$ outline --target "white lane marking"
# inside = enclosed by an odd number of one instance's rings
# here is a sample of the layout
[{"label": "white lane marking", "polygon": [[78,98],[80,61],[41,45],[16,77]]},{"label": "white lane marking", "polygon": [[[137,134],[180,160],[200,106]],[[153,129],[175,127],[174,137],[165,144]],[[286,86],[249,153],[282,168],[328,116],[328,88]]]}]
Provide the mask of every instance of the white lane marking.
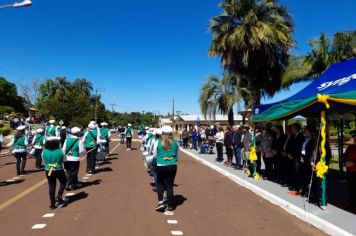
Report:
[{"label": "white lane marking", "polygon": [[76,193],[69,192],[68,194],[67,192],[65,196],[74,196],[75,194]]},{"label": "white lane marking", "polygon": [[15,182],[15,180],[13,179],[10,179],[6,180],[6,182]]},{"label": "white lane marking", "polygon": [[36,224],[31,228],[34,229],[42,229],[46,227],[46,224]]},{"label": "white lane marking", "polygon": [[19,175],[20,177],[24,177],[24,175]]},{"label": "white lane marking", "polygon": [[119,148],[120,144],[119,142],[111,151],[110,154],[112,154],[117,148],[118,146]]},{"label": "white lane marking", "polygon": [[170,224],[178,224],[178,221],[176,220],[167,220],[167,223]]},{"label": "white lane marking", "polygon": [[43,218],[50,218],[54,217],[55,213],[48,213],[44,215],[43,214]]},{"label": "white lane marking", "polygon": [[181,231],[171,231],[171,234],[174,235],[183,235],[183,232]]},{"label": "white lane marking", "polygon": [[20,179],[22,177],[17,176],[15,177],[11,178],[15,180],[17,179]]},{"label": "white lane marking", "polygon": [[171,211],[167,211],[163,213],[167,216],[171,216],[175,214]]},{"label": "white lane marking", "polygon": [[90,178],[86,176],[82,178],[82,179],[86,180]]},{"label": "white lane marking", "polygon": [[92,174],[86,174],[86,176],[92,176]]}]

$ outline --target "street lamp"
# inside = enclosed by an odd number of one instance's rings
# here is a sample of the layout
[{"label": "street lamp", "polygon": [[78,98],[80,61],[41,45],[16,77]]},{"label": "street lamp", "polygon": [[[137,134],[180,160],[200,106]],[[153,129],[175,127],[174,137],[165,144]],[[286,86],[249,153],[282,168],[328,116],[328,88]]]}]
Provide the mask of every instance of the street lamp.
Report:
[{"label": "street lamp", "polygon": [[21,2],[15,2],[15,3],[2,6],[0,6],[0,9],[9,8],[17,8],[26,7],[30,7],[32,4],[31,0],[25,0]]}]

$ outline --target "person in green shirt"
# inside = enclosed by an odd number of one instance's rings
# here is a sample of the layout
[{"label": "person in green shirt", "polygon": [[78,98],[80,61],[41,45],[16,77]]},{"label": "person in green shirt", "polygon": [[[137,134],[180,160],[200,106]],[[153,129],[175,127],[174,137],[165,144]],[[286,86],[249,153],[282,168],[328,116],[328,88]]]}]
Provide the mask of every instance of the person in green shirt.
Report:
[{"label": "person in green shirt", "polygon": [[85,146],[85,148],[87,152],[87,174],[91,175],[94,174],[95,170],[96,157],[98,148],[98,143],[100,143],[100,136],[97,128],[95,124],[91,122],[88,126],[88,130],[85,134],[83,138]]},{"label": "person in green shirt", "polygon": [[21,175],[25,174],[25,169],[27,156],[27,152],[26,148],[28,144],[28,140],[25,134],[26,126],[17,126],[17,130],[11,141],[7,146],[13,147],[12,148],[12,153],[15,157],[17,162],[16,161],[16,165],[17,175]]},{"label": "person in green shirt", "polygon": [[109,144],[111,136],[111,133],[109,129],[108,128],[108,124],[106,122],[102,122],[101,124],[102,128],[100,130],[100,136],[101,144],[105,149],[107,154],[107,158],[109,155]]},{"label": "person in green shirt", "polygon": [[126,142],[127,146],[127,150],[131,150],[132,140],[133,135],[133,131],[131,127],[131,124],[128,124],[128,126],[125,130]]},{"label": "person in green shirt", "polygon": [[41,157],[43,149],[45,139],[44,134],[44,129],[40,128],[36,130],[36,134],[34,138],[33,139],[32,144],[34,148],[35,151],[34,154],[36,160],[35,169],[41,169],[42,167],[42,157]]},{"label": "person in green shirt", "polygon": [[[42,158],[44,162],[45,166],[45,171],[48,183],[49,188],[50,206],[51,209],[59,208],[65,206],[68,200],[62,197],[66,184],[67,181],[65,173],[63,169],[63,162],[65,155],[64,151],[60,147],[60,143],[58,139],[47,139],[45,143],[45,147],[42,153]],[[60,185],[57,196],[57,199],[55,197],[56,185],[57,180],[59,181]],[[57,206],[55,205],[56,199],[57,201]]]},{"label": "person in green shirt", "polygon": [[[177,170],[178,148],[178,142],[172,138],[173,131],[172,127],[168,126],[162,126],[162,135],[160,139],[154,144],[153,152],[153,156],[156,161],[157,165],[156,169],[157,175],[157,188],[158,200],[159,202],[156,208],[156,211],[162,211],[166,210],[171,211],[174,209],[173,202],[174,193],[173,188],[175,178]],[[167,196],[167,209],[163,202],[163,198],[164,190],[166,190]]]}]

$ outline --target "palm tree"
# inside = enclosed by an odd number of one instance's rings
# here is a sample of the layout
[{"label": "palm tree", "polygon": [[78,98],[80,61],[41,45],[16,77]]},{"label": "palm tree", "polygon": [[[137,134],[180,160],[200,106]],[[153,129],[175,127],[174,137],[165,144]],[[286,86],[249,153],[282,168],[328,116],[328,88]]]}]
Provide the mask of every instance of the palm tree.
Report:
[{"label": "palm tree", "polygon": [[343,32],[338,32],[334,35],[332,48],[332,52],[333,62],[337,62],[349,59],[356,57],[356,31],[347,31]]},{"label": "palm tree", "polygon": [[219,112],[222,114],[228,114],[228,119],[229,125],[234,125],[234,116],[233,107],[236,102],[238,102],[239,94],[238,96],[239,90],[237,86],[238,78],[234,75],[229,73],[225,73],[221,79],[217,76],[212,76],[207,79],[201,88],[199,101],[202,113],[203,113],[204,117],[215,118],[216,113]]},{"label": "palm tree", "polygon": [[64,99],[67,92],[67,91],[71,89],[71,83],[65,78],[67,77],[57,77],[54,82],[54,88],[56,89],[56,93],[55,96],[60,100]]},{"label": "palm tree", "polygon": [[77,78],[72,84],[74,89],[79,91],[83,93],[88,97],[90,97],[93,89],[92,83],[84,78],[82,79]]},{"label": "palm tree", "polygon": [[212,18],[209,30],[213,33],[213,37],[208,55],[220,57],[222,65],[230,71],[237,72],[240,78],[239,82],[241,87],[246,87],[250,93],[249,97],[243,96],[246,103],[255,104],[259,104],[261,96],[271,96],[281,88],[281,75],[287,63],[289,49],[294,46],[294,42],[292,38],[293,29],[291,17],[288,13],[286,8],[278,4],[276,0],[223,0],[221,6],[224,12],[218,16]]},{"label": "palm tree", "polygon": [[322,33],[319,38],[315,39],[310,39],[309,44],[312,48],[311,50],[306,57],[304,63],[306,63],[310,66],[310,70],[308,74],[309,77],[315,78],[319,76],[322,72],[326,70],[328,66],[332,63],[331,46],[330,40],[329,40],[328,36],[324,33]]}]

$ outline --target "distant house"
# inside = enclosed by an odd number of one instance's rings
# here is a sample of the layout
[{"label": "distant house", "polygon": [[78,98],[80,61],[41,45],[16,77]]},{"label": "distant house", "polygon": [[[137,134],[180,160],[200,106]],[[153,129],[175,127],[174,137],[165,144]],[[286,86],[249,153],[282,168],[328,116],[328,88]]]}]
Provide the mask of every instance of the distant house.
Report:
[{"label": "distant house", "polygon": [[[227,126],[228,124],[228,116],[226,115],[216,115],[215,118],[216,119],[207,117],[207,119],[202,115],[179,115],[175,120],[175,127],[174,127],[176,131],[180,131],[186,128],[189,130],[191,130],[199,125],[201,126],[199,127],[209,127],[213,125],[219,124],[223,126]],[[234,118],[234,123],[237,125],[242,125],[243,123],[243,116],[239,115],[235,115]]]},{"label": "distant house", "polygon": [[164,118],[160,117],[159,120],[159,125],[160,127],[165,126],[172,126],[172,118]]}]

